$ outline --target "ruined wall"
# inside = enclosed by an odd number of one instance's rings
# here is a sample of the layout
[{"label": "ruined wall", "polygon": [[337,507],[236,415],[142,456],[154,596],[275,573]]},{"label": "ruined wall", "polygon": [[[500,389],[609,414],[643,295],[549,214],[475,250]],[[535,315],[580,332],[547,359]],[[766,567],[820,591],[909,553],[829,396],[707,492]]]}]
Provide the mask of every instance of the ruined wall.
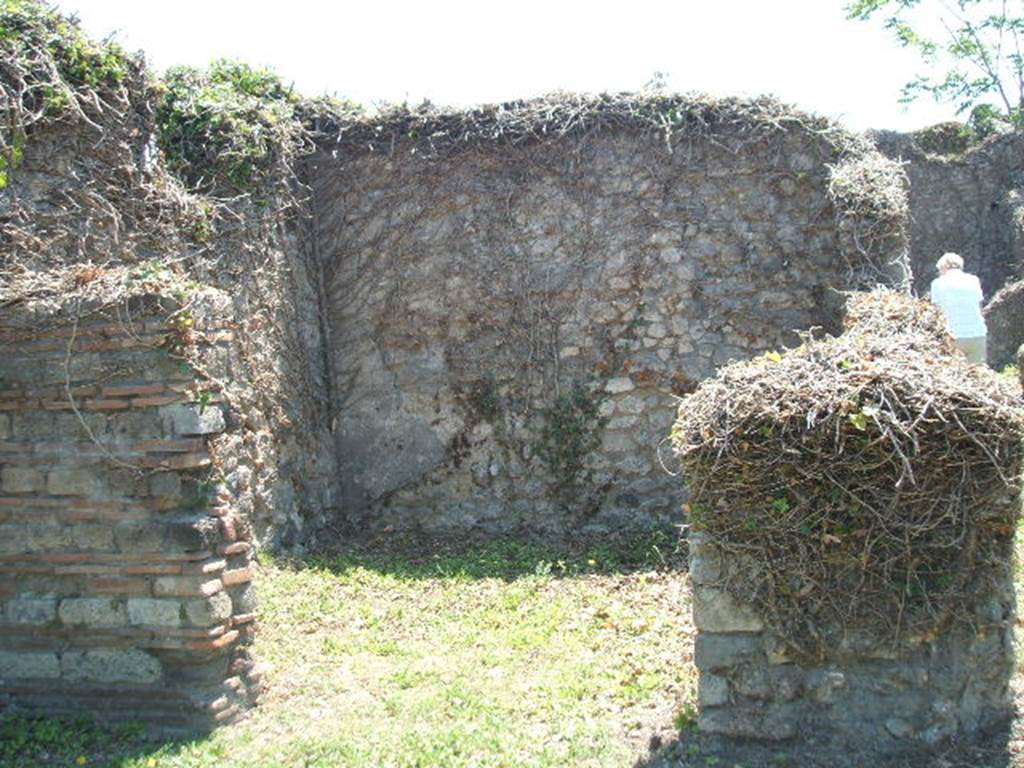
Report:
[{"label": "ruined wall", "polygon": [[1024,202],[1024,135],[1016,134],[995,137],[974,149],[946,154],[929,153],[915,135],[881,131],[872,135],[880,150],[889,157],[904,163],[909,182],[911,259],[916,291],[924,296],[936,274],[934,264],[943,253],[953,251],[965,256],[967,270],[980,276],[986,300],[990,298],[1007,283],[1024,276]]},{"label": "ruined wall", "polygon": [[987,351],[987,360],[989,365],[1000,371],[1004,366],[1017,362],[1017,351],[1024,342],[1024,281],[1018,280],[1005,285],[986,305],[983,312],[988,330]]},{"label": "ruined wall", "polygon": [[[142,146],[128,146],[87,127],[56,125],[35,133],[25,148],[23,159],[0,194],[0,308],[0,329],[25,326],[16,308],[23,306],[68,312],[79,302],[117,306],[125,295],[149,284],[158,290],[216,286],[229,304],[221,309],[222,322],[233,327],[237,373],[231,382],[235,404],[246,431],[258,435],[262,457],[250,518],[261,543],[296,547],[333,504],[334,464],[329,432],[318,298],[318,273],[306,264],[303,200],[233,201],[232,207],[189,195],[156,164],[142,156]],[[136,141],[145,144],[141,126]]]},{"label": "ruined wall", "polygon": [[810,342],[781,356],[728,365],[681,402],[671,438],[692,493],[689,503],[689,570],[694,586],[695,662],[700,672],[701,731],[768,740],[796,739],[857,754],[850,764],[877,765],[881,754],[930,748],[953,737],[975,737],[1010,714],[1015,609],[1013,549],[1021,502],[1024,417],[1019,386],[986,367],[970,364],[958,353],[938,307],[897,291],[851,292],[843,335]]},{"label": "ruined wall", "polygon": [[[258,689],[258,678],[245,651],[255,617],[250,582],[251,533],[245,515],[251,504],[251,469],[238,462],[248,454],[238,443],[239,428],[217,380],[239,374],[233,356],[234,333],[225,318],[227,298],[206,290],[187,303],[153,296],[133,298],[113,308],[84,304],[58,312],[26,313],[0,330],[0,705],[58,713],[89,713],[104,719],[143,719],[164,731],[206,727],[236,718]],[[186,360],[203,360],[203,374]]]},{"label": "ruined wall", "polygon": [[[312,163],[319,250],[326,267],[341,507],[352,524],[462,530],[475,526],[488,530],[650,526],[677,518],[679,485],[661,466],[658,448],[673,421],[674,399],[726,362],[797,342],[796,329],[837,326],[839,292],[859,282],[900,281],[902,190],[896,169],[834,128],[768,103],[711,104],[678,100],[656,106],[676,121],[674,133],[627,116],[611,127],[600,125],[605,102],[564,101],[502,106],[496,116],[477,112],[372,121],[347,130]],[[575,115],[569,127],[546,130],[538,120],[512,139],[496,137],[543,111]],[[864,221],[875,224],[874,237],[865,235]],[[633,113],[651,106],[634,98]]]}]

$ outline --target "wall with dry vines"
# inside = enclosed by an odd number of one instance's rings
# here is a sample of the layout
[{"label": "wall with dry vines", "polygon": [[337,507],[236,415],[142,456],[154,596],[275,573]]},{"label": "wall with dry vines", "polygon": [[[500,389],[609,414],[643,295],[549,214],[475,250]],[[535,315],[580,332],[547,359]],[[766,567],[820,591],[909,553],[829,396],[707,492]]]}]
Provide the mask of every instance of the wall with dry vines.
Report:
[{"label": "wall with dry vines", "polygon": [[967,270],[979,275],[986,298],[990,299],[1005,285],[1024,276],[1024,136],[1019,133],[996,136],[973,148],[936,146],[928,142],[928,134],[901,134],[884,131],[875,133],[874,138],[883,154],[904,163],[910,181],[909,198],[911,213],[910,233],[915,289],[924,296],[932,279],[936,278],[935,263],[944,252],[953,251],[964,255]]},{"label": "wall with dry vines", "polygon": [[675,399],[726,362],[795,342],[794,329],[837,326],[842,290],[879,281],[897,284],[906,279],[903,185],[899,168],[838,127],[767,101],[746,102],[659,96],[556,97],[462,112],[400,110],[328,129],[310,169],[317,209],[315,235],[326,278],[336,440],[342,507],[350,523],[455,529],[477,526],[487,529],[646,526],[677,518],[679,484],[662,468],[658,449],[673,419]]},{"label": "wall with dry vines", "polygon": [[827,743],[879,752],[935,745],[958,734],[972,736],[1008,717],[1014,661],[1014,538],[1021,507],[1020,486],[1024,417],[1018,384],[983,366],[970,365],[955,351],[941,310],[896,291],[851,294],[845,334],[807,342],[792,352],[729,365],[681,402],[672,440],[692,491],[689,509],[697,665],[701,672],[701,731],[778,740],[809,733]]},{"label": "wall with dry vines", "polygon": [[[227,320],[233,324],[240,363],[224,390],[249,445],[263,445],[251,458],[255,493],[252,518],[261,540],[294,543],[304,522],[332,503],[330,475],[333,471],[327,426],[315,269],[310,267],[303,223],[308,217],[305,188],[294,173],[300,141],[282,141],[279,152],[265,153],[258,180],[244,190],[203,186],[204,195],[184,186],[185,173],[169,174],[157,145],[156,115],[160,92],[141,62],[112,45],[87,40],[73,23],[40,4],[29,1],[0,5],[0,47],[4,53],[0,76],[4,117],[0,144],[0,330],[19,330],[32,318],[33,332],[73,327],[81,302],[116,310],[140,290],[167,294],[186,305],[206,287],[222,288],[232,301]],[[187,343],[180,352],[184,359],[193,356]],[[202,168],[188,171],[202,179]]]}]

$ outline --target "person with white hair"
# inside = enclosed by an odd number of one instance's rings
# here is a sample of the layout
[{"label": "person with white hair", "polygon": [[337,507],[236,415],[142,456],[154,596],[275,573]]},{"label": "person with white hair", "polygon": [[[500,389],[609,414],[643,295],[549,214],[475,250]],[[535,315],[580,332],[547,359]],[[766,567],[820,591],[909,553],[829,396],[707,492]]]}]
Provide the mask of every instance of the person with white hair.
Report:
[{"label": "person with white hair", "polygon": [[964,262],[961,256],[955,253],[945,253],[935,265],[940,275],[931,283],[930,299],[943,310],[956,344],[971,363],[986,363],[987,328],[981,310],[983,295],[978,277],[963,271]]}]

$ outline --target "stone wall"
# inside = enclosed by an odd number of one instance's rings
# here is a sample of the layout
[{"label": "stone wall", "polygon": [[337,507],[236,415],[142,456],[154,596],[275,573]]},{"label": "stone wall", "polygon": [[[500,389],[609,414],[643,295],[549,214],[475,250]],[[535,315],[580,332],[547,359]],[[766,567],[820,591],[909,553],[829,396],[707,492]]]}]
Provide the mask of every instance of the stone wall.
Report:
[{"label": "stone wall", "polygon": [[309,257],[307,194],[290,169],[281,183],[224,201],[192,194],[170,176],[153,150],[153,94],[146,91],[130,107],[106,109],[91,122],[62,120],[34,126],[21,158],[0,192],[0,330],[24,321],[14,307],[29,306],[69,311],[77,301],[118,303],[124,294],[149,284],[165,290],[167,281],[177,281],[176,290],[190,291],[189,285],[212,286],[222,291],[221,323],[230,324],[234,333],[232,399],[243,428],[260,454],[260,471],[255,472],[251,519],[260,544],[301,546],[335,503],[333,445],[329,426],[327,385],[321,336],[320,275]]},{"label": "stone wall", "polygon": [[84,304],[33,313],[8,312],[0,337],[0,706],[60,713],[89,713],[104,719],[143,719],[165,732],[209,726],[236,718],[258,689],[258,678],[245,650],[254,622],[250,532],[245,516],[252,504],[247,453],[238,446],[239,426],[217,381],[240,373],[232,367],[233,330],[224,319],[228,299],[211,290],[193,295],[187,303],[155,296],[134,297],[113,307]]},{"label": "stone wall", "polygon": [[985,296],[989,299],[1008,282],[1024,277],[1024,224],[1022,198],[1024,191],[1024,135],[1016,134],[994,137],[981,145],[961,153],[933,154],[924,149],[914,135],[880,131],[872,135],[879,149],[890,158],[903,162],[910,182],[909,197],[911,216],[910,235],[912,268],[917,292],[924,296],[936,274],[934,264],[943,253],[953,250],[965,257],[967,270],[979,275]]},{"label": "stone wall", "polygon": [[[349,139],[341,149],[328,145],[310,166],[318,213],[317,247],[325,264],[341,510],[354,525],[464,531],[475,526],[487,530],[645,527],[678,519],[678,484],[663,468],[658,452],[674,418],[674,400],[727,361],[798,343],[797,330],[838,327],[840,291],[868,281],[900,282],[904,243],[897,233],[883,241],[856,238],[857,223],[877,215],[902,222],[900,176],[894,166],[831,127],[773,106],[727,104],[704,125],[680,127],[672,134],[629,123],[605,130],[540,133],[521,141],[468,137],[455,149],[432,151],[446,120],[478,120],[475,112],[394,126],[385,118],[356,128],[368,137],[366,146]],[[846,208],[845,191],[875,206],[870,214]],[[523,120],[510,106],[494,120]],[[869,185],[881,178],[891,198]],[[672,109],[700,109],[684,102]]]},{"label": "stone wall", "polygon": [[[659,450],[675,415],[675,399],[726,361],[799,342],[798,329],[838,329],[842,290],[878,281],[900,284],[906,275],[902,178],[897,167],[837,127],[768,102],[692,103],[676,96],[664,104],[624,99],[618,117],[600,129],[533,132],[526,141],[486,138],[431,153],[436,132],[373,121],[348,126],[300,169],[312,193],[209,211],[122,146],[96,170],[57,135],[38,135],[6,191],[19,213],[18,291],[0,311],[0,706],[145,719],[166,730],[203,727],[235,718],[259,689],[246,646],[254,621],[251,550],[260,543],[299,549],[315,541],[314,528],[359,527],[540,532],[639,528],[675,522],[680,502],[677,483],[661,465]],[[91,215],[54,209],[65,187],[87,197],[89,184],[125,164],[134,179],[117,194],[140,203],[160,189],[174,193],[132,221],[195,225],[196,233],[164,242],[158,232],[134,233],[123,220],[98,228]],[[609,107],[582,98],[553,106],[575,120]],[[362,131],[374,138],[367,144],[342,139]],[[53,222],[60,222],[57,239],[40,240]]]},{"label": "stone wall", "polygon": [[987,358],[989,364],[997,369],[1016,362],[1018,349],[1024,342],[1024,281],[1018,280],[1003,287],[983,309],[988,331]]},{"label": "stone wall", "polygon": [[694,659],[699,671],[699,727],[703,732],[732,737],[777,741],[797,738],[851,754],[919,752],[922,746],[932,747],[954,736],[971,737],[1005,719],[1010,711],[1009,681],[1015,670],[1013,643],[1015,596],[1009,567],[986,603],[977,606],[972,628],[963,627],[922,641],[916,650],[906,653],[876,651],[867,656],[854,648],[836,648],[835,656],[816,665],[795,662],[752,609],[736,602],[722,586],[731,578],[743,578],[735,563],[725,562],[699,533],[689,537],[690,574],[694,585],[694,620],[698,631]]}]

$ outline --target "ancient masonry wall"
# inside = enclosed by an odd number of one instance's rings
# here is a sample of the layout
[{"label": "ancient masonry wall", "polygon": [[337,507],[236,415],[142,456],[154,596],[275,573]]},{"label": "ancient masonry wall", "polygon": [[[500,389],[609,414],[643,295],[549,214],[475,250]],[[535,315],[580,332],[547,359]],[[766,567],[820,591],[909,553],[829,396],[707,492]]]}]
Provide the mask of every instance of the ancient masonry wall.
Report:
[{"label": "ancient masonry wall", "polygon": [[[988,364],[998,370],[1009,364],[1017,362],[1018,350],[1024,343],[1024,280],[1018,280],[1005,286],[985,305],[984,312],[988,333],[987,352]],[[1021,218],[1021,231],[1024,232],[1024,216]]]},{"label": "ancient masonry wall", "polygon": [[[901,276],[868,266],[898,264],[906,244],[897,235],[882,243],[855,236],[856,223],[832,193],[829,167],[857,160],[855,150],[846,156],[801,123],[781,116],[776,126],[748,125],[732,116],[705,132],[682,130],[668,142],[662,132],[630,128],[518,143],[487,142],[437,154],[403,133],[389,140],[389,125],[370,132],[378,150],[333,149],[310,164],[319,213],[318,246],[325,264],[334,384],[340,509],[357,526],[489,531],[641,528],[679,520],[678,482],[663,468],[664,439],[674,418],[675,396],[688,391],[723,363],[798,343],[796,332],[816,326],[836,330],[842,291],[860,280],[898,283]],[[892,175],[889,194],[903,200],[898,175],[882,157],[866,155],[871,171],[850,174],[849,188],[890,217],[904,215],[862,180]]]},{"label": "ancient masonry wall", "polygon": [[739,603],[722,587],[731,578],[743,578],[735,563],[726,562],[698,533],[689,539],[690,574],[694,584],[695,662],[699,670],[699,726],[702,732],[772,741],[797,738],[855,752],[867,748],[877,753],[899,753],[937,745],[956,735],[973,735],[1005,719],[1010,706],[1009,682],[1014,672],[1013,633],[1015,606],[1012,575],[1007,567],[1003,582],[992,589],[990,601],[977,606],[972,628],[962,628],[923,640],[918,649],[906,654],[875,651],[867,656],[857,648],[835,648],[835,657],[812,665],[796,663],[750,607]]},{"label": "ancient masonry wall", "polygon": [[254,620],[248,527],[236,513],[246,505],[247,470],[231,458],[233,442],[230,414],[216,384],[184,361],[185,347],[201,353],[211,373],[228,374],[233,331],[222,322],[167,300],[148,297],[100,311],[83,306],[74,318],[69,311],[0,333],[0,705],[56,713],[88,713],[107,719],[142,719],[165,731],[201,728],[234,719],[258,689],[258,677],[246,652]]},{"label": "ancient masonry wall", "polygon": [[968,270],[980,276],[986,301],[1008,283],[1024,276],[1024,134],[1018,133],[995,137],[975,148],[962,153],[935,154],[927,152],[913,135],[879,130],[873,137],[881,151],[890,158],[904,163],[909,182],[911,260],[916,291],[924,296],[936,274],[934,264],[943,253],[953,251],[965,256]]}]

